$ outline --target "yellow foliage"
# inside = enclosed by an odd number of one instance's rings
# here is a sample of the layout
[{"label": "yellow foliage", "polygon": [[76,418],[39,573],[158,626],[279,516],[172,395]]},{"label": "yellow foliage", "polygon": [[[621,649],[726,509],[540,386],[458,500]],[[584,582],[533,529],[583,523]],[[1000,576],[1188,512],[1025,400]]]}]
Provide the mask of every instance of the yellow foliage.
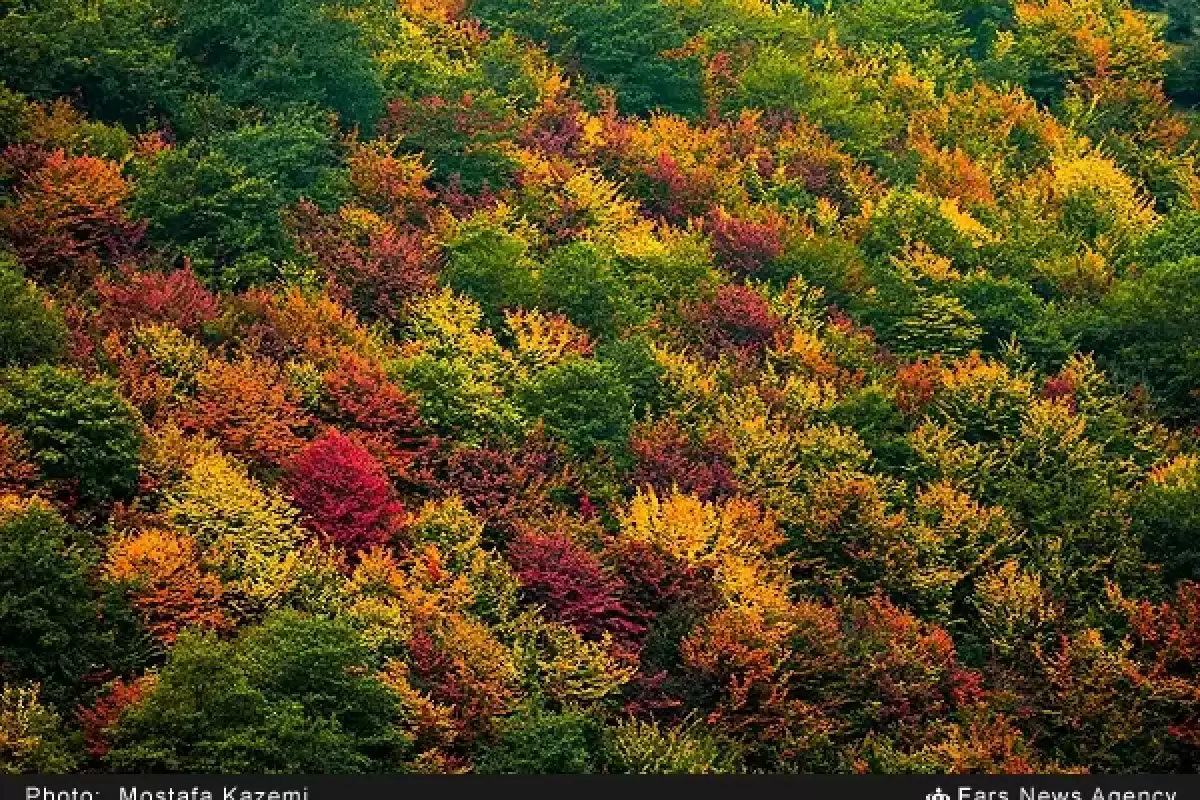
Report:
[{"label": "yellow foliage", "polygon": [[515,353],[519,362],[527,368],[536,371],[559,363],[571,356],[585,355],[591,352],[591,343],[587,334],[569,321],[564,315],[518,309],[505,312],[505,320],[515,339]]},{"label": "yellow foliage", "polygon": [[1200,457],[1193,455],[1179,455],[1162,464],[1156,466],[1151,472],[1149,478],[1150,482],[1158,486],[1173,490],[1190,490],[1200,494]]},{"label": "yellow foliage", "polygon": [[981,244],[995,240],[995,235],[984,225],[962,209],[957,198],[939,198],[939,208],[941,213],[954,227],[961,234],[977,246]]},{"label": "yellow foliage", "polygon": [[160,427],[151,431],[143,452],[142,469],[161,488],[168,488],[177,484],[200,459],[218,457],[220,449],[216,441],[203,436],[189,434],[177,425],[169,421]]},{"label": "yellow foliage", "polygon": [[993,644],[1003,652],[1012,652],[1015,648],[1028,643],[1033,635],[1047,628],[1059,616],[1059,609],[1054,606],[1039,574],[1022,570],[1016,562],[1009,561],[977,581],[974,603],[983,629]]},{"label": "yellow foliage", "polygon": [[627,510],[621,516],[620,540],[645,544],[662,553],[692,566],[711,569],[716,584],[727,602],[777,609],[786,605],[786,579],[780,571],[780,565],[771,561],[773,553],[785,541],[773,516],[746,500],[736,497],[718,504],[704,502],[693,496],[674,490],[661,499],[651,488],[638,491]]},{"label": "yellow foliage", "polygon": [[58,724],[58,717],[43,705],[40,698],[40,687],[37,683],[25,686],[5,685],[0,687],[0,775],[16,775],[38,771],[38,754],[48,743],[45,738]]},{"label": "yellow foliage", "polygon": [[166,508],[167,516],[177,528],[192,535],[203,547],[219,549],[234,558],[255,552],[283,555],[295,549],[305,536],[297,521],[297,511],[288,504],[282,494],[262,488],[251,478],[240,463],[221,455],[201,455],[188,470],[180,487],[169,496]]},{"label": "yellow foliage", "polygon": [[516,632],[514,650],[526,689],[536,689],[555,701],[566,705],[593,703],[615,695],[636,673],[637,665],[613,656],[613,642],[607,633],[600,641],[585,641],[573,628],[528,617]]}]

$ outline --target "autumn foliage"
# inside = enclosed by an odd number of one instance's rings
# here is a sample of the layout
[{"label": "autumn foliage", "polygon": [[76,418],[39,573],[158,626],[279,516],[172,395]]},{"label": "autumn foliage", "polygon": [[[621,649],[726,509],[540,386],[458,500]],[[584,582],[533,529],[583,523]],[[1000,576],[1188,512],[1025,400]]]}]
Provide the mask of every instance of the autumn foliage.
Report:
[{"label": "autumn foliage", "polygon": [[8,4],[0,15],[0,773],[242,774],[501,773],[1195,773],[1200,765],[1200,20],[1185,0],[915,0],[676,2],[672,0],[286,0],[61,0]]}]

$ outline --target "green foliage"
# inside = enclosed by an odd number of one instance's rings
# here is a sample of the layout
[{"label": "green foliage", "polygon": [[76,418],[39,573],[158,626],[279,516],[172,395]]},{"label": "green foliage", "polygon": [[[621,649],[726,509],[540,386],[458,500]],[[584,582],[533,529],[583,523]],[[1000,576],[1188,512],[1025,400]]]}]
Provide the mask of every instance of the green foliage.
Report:
[{"label": "green foliage", "polygon": [[571,359],[537,375],[523,391],[523,405],[529,417],[542,420],[549,434],[567,443],[575,454],[586,457],[599,453],[618,458],[624,453],[633,419],[633,400],[628,387],[622,382],[616,369],[609,364],[587,359]]},{"label": "green foliage", "polygon": [[576,243],[557,249],[548,258],[541,274],[544,305],[547,309],[563,313],[578,325],[599,336],[606,337],[614,336],[635,319],[637,314],[628,290],[619,273],[612,253],[606,249],[589,243]]},{"label": "green foliage", "polygon": [[910,310],[892,323],[888,338],[899,353],[915,356],[942,353],[953,355],[964,355],[977,347],[983,331],[975,322],[975,318],[958,299],[938,294],[923,294],[918,297]]},{"label": "green foliage", "polygon": [[503,312],[507,309],[536,307],[539,295],[539,287],[534,264],[528,254],[528,245],[515,235],[482,225],[468,228],[446,244],[447,262],[441,278],[446,285],[479,303],[484,312],[488,327],[498,331],[503,321]]},{"label": "green foliage", "polygon": [[652,416],[664,409],[667,403],[664,368],[658,362],[649,340],[643,336],[627,336],[603,343],[596,350],[596,359],[613,367],[621,384],[629,388],[635,417],[640,419]]},{"label": "green foliage", "polygon": [[611,771],[626,774],[726,774],[739,772],[739,755],[736,748],[703,730],[703,726],[694,723],[678,728],[669,728],[658,723],[629,720],[610,730],[608,746],[608,766]]},{"label": "green foliage", "polygon": [[844,7],[838,15],[839,29],[843,31],[848,40],[855,43],[899,44],[914,56],[926,51],[940,50],[949,55],[960,54],[971,42],[966,30],[959,24],[956,15],[941,8],[936,0],[860,0]]},{"label": "green foliage", "polygon": [[65,355],[68,333],[60,312],[47,302],[47,298],[15,268],[0,262],[0,306],[7,310],[0,320],[0,367],[29,366],[40,363],[57,362]]},{"label": "green foliage", "polygon": [[38,505],[0,520],[0,675],[7,681],[35,681],[41,685],[47,698],[58,703],[80,695],[82,681],[101,665],[119,666],[127,670],[141,659],[137,648],[145,646],[116,592],[97,592],[93,587],[94,550],[55,513]]},{"label": "green foliage", "polygon": [[1200,256],[1177,261],[1157,264],[1120,283],[1105,300],[1103,316],[1094,317],[1084,334],[1084,343],[1093,346],[1114,372],[1128,380],[1144,384],[1161,397],[1169,413],[1184,419],[1200,419],[1200,399],[1196,396],[1200,382],[1200,335],[1194,323],[1200,311]]},{"label": "green foliage", "polygon": [[197,82],[191,66],[177,57],[175,47],[163,28],[162,5],[154,0],[19,0],[9,5],[0,21],[0,72],[10,87],[41,101],[75,94],[84,109],[102,119],[140,124],[174,110],[188,86]]},{"label": "green foliage", "polygon": [[580,774],[598,772],[602,738],[602,729],[592,717],[583,712],[568,710],[555,713],[533,705],[505,719],[500,726],[494,741],[486,743],[477,755],[475,761],[477,771],[484,773],[519,774]]},{"label": "green foliage", "polygon": [[116,770],[133,771],[300,774],[365,773],[394,770],[407,752],[408,741],[402,731],[405,720],[398,697],[370,672],[369,652],[345,623],[281,612],[227,643],[209,635],[185,633],[180,638],[149,696],[122,714],[106,761]]},{"label": "green foliage", "polygon": [[303,198],[328,207],[337,202],[343,181],[330,131],[319,118],[298,114],[222,133],[206,143],[197,142],[163,152],[147,165],[138,183],[132,208],[150,221],[149,237],[189,258],[198,274],[212,288],[239,289],[273,280],[280,274],[282,263],[295,255],[280,214]]},{"label": "green foliage", "polygon": [[173,0],[179,53],[196,65],[226,102],[240,106],[254,106],[271,112],[304,105],[334,109],[344,127],[370,129],[382,111],[382,90],[379,73],[358,27],[346,13],[347,8],[374,5],[367,0],[338,4],[314,0]]},{"label": "green foliage", "polygon": [[0,775],[41,774],[59,774],[69,772],[79,764],[78,754],[73,750],[61,717],[42,703],[38,683],[24,686],[6,685],[0,688]]},{"label": "green foliage", "polygon": [[1200,576],[1200,510],[1200,465],[1195,458],[1182,458],[1161,467],[1146,484],[1139,489],[1130,506],[1135,531],[1139,533],[1147,557],[1163,567],[1165,581],[1173,584],[1181,580],[1197,580]]},{"label": "green foliage", "polygon": [[548,46],[552,52],[577,65],[587,78],[615,87],[622,110],[639,115],[656,109],[684,114],[698,112],[700,104],[700,68],[695,58],[670,52],[683,48],[688,38],[672,7],[650,0],[588,0],[579,3],[568,0],[541,0],[533,4],[508,0],[477,0],[471,10],[491,27],[512,31]]},{"label": "green foliage", "polygon": [[1147,235],[1138,248],[1137,257],[1144,266],[1179,261],[1188,258],[1200,257],[1200,211],[1181,210],[1167,217]]},{"label": "green foliage", "polygon": [[142,423],[136,411],[107,381],[90,382],[72,372],[49,366],[40,366],[22,370],[12,369],[0,374],[0,420],[21,433],[43,474],[77,492],[85,499],[103,501],[128,497],[136,489],[142,438]]}]

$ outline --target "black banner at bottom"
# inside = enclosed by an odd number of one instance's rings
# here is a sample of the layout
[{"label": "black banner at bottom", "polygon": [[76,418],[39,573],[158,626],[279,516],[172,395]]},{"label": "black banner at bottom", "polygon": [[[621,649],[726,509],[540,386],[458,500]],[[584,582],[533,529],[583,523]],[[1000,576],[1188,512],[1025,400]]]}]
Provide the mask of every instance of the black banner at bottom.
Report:
[{"label": "black banner at bottom", "polygon": [[474,775],[452,776],[415,775],[361,776],[103,775],[0,777],[0,800],[371,800],[378,798],[419,797],[432,800],[457,797],[506,798],[518,793],[523,800],[540,796],[564,800],[564,795],[621,794],[619,800],[669,800],[675,797],[752,797],[757,800],[798,797],[843,800],[884,797],[905,800],[1200,800],[1200,776],[983,776],[881,776],[776,775],[766,776],[492,776]]}]

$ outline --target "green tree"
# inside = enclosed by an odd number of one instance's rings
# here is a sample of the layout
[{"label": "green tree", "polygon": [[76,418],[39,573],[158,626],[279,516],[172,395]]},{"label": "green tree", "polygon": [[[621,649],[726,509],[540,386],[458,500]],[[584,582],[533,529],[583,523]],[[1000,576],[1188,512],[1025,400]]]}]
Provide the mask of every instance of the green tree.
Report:
[{"label": "green tree", "polygon": [[1100,312],[1090,318],[1083,336],[1084,345],[1094,348],[1106,368],[1129,381],[1144,384],[1160,398],[1168,415],[1185,420],[1200,420],[1200,327],[1195,323],[1200,317],[1200,256],[1151,266],[1121,283],[1105,298]]},{"label": "green tree", "polygon": [[447,286],[475,300],[482,309],[489,328],[499,330],[504,322],[503,311],[516,307],[533,308],[537,303],[539,290],[534,262],[528,257],[528,247],[524,241],[509,233],[486,226],[470,226],[446,244],[447,263],[441,277]]},{"label": "green tree", "polygon": [[673,55],[689,40],[686,32],[670,5],[654,0],[528,0],[478,0],[471,10],[491,27],[510,31],[543,44],[566,61],[575,63],[587,78],[613,86],[623,110],[640,115],[656,109],[684,114],[699,112],[701,102],[699,61],[693,57]]},{"label": "green tree", "polygon": [[231,642],[189,631],[181,635],[158,679],[157,686],[143,702],[125,711],[113,733],[113,746],[106,759],[113,768],[124,771],[208,772],[227,773],[367,773],[397,769],[409,742],[401,731],[404,720],[398,696],[371,672],[369,653],[353,630],[341,622],[280,611]]},{"label": "green tree", "polygon": [[950,55],[961,54],[971,42],[966,30],[960,23],[956,14],[943,10],[935,0],[861,0],[845,7],[838,15],[839,27],[851,43],[899,44],[912,55],[918,55],[925,51],[939,50]]},{"label": "green tree", "polygon": [[495,738],[482,746],[475,760],[477,771],[484,773],[529,774],[581,774],[597,772],[602,744],[602,728],[591,716],[579,711],[552,712],[536,707],[527,708],[503,721]]},{"label": "green tree", "polygon": [[548,433],[568,444],[574,453],[582,457],[592,456],[599,451],[618,458],[624,452],[633,420],[633,402],[630,391],[612,365],[588,359],[572,359],[550,368],[539,374],[522,392],[523,405],[531,418],[542,418]]},{"label": "green tree", "polygon": [[378,69],[360,31],[344,9],[373,4],[373,0],[353,0],[336,4],[319,0],[169,0],[174,5],[179,53],[203,71],[224,101],[237,106],[254,106],[271,112],[304,104],[337,111],[344,126],[370,129],[382,111],[382,89]]},{"label": "green tree", "polygon": [[190,258],[197,273],[213,288],[239,289],[276,279],[281,264],[296,255],[280,214],[303,198],[327,208],[338,203],[344,179],[329,127],[311,114],[294,114],[219,134],[208,143],[196,141],[158,155],[147,167],[138,184],[132,204],[136,214],[149,220],[151,239]]},{"label": "green tree", "polygon": [[547,309],[565,314],[575,323],[601,337],[614,337],[622,328],[636,320],[638,313],[628,289],[617,270],[614,257],[608,249],[586,242],[578,242],[560,248],[551,254],[542,271],[543,304]]},{"label": "green tree", "polygon": [[68,332],[60,313],[48,304],[41,292],[14,267],[0,261],[0,307],[6,310],[0,318],[0,367],[29,366],[34,364],[59,361],[65,355]]},{"label": "green tree", "polygon": [[174,110],[189,87],[197,86],[198,78],[186,62],[179,60],[163,20],[162,4],[156,0],[14,0],[5,4],[0,20],[0,70],[9,86],[37,100],[49,100],[72,94],[84,110],[103,119],[139,124]]},{"label": "green tree", "polygon": [[72,485],[83,498],[100,501],[129,497],[137,487],[142,436],[142,423],[135,409],[117,393],[113,385],[105,381],[89,382],[73,372],[50,366],[37,366],[25,370],[11,369],[0,374],[0,420],[20,432],[45,477]]},{"label": "green tree", "polygon": [[117,592],[95,592],[90,578],[95,556],[81,539],[55,512],[37,505],[0,523],[0,679],[38,682],[49,700],[62,701],[79,695],[81,679],[103,666],[126,670],[143,659],[145,643]]}]

